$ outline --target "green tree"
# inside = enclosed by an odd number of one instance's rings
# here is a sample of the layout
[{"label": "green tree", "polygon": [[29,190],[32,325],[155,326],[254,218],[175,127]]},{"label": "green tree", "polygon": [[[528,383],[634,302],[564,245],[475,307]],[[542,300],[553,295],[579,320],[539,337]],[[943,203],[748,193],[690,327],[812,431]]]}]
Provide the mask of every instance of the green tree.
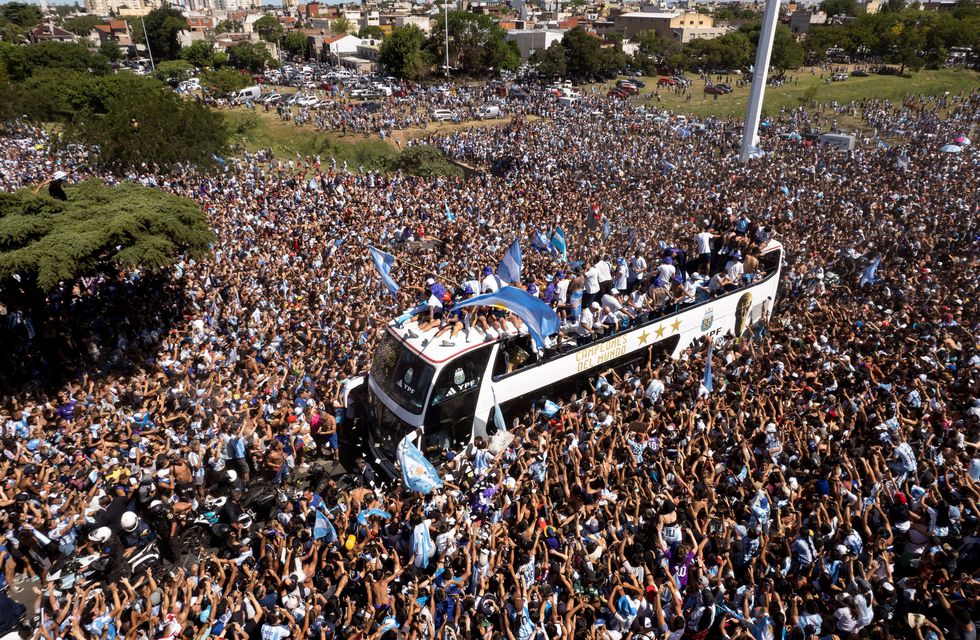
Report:
[{"label": "green tree", "polygon": [[550,46],[545,49],[537,50],[531,57],[529,61],[534,67],[538,74],[550,78],[559,78],[564,77],[567,73],[567,62],[564,47],[560,41],[554,41]]},{"label": "green tree", "polygon": [[65,29],[80,36],[86,36],[95,30],[95,26],[106,22],[103,19],[94,15],[83,15],[65,19],[62,26]]},{"label": "green tree", "polygon": [[96,157],[97,164],[111,170],[122,173],[145,162],[154,164],[164,170],[169,170],[181,165],[205,167],[213,165],[215,155],[224,155],[228,137],[224,117],[218,112],[191,101],[184,100],[158,83],[146,83],[137,91],[129,91],[108,100],[105,114],[89,112],[81,114],[78,123],[68,132],[70,137],[98,150]]},{"label": "green tree", "polygon": [[154,76],[161,81],[175,84],[176,83],[188,79],[193,75],[194,67],[191,63],[185,60],[170,60],[157,64],[154,72]]},{"label": "green tree", "polygon": [[594,36],[585,31],[583,27],[575,27],[564,34],[562,41],[566,57],[568,74],[574,77],[587,77],[596,75],[602,68],[603,64],[600,41]]},{"label": "green tree", "polygon": [[305,57],[308,49],[308,41],[307,36],[301,31],[295,30],[287,33],[282,40],[281,45],[286,52],[291,56],[296,56]]},{"label": "green tree", "polygon": [[283,29],[281,23],[273,16],[266,15],[254,22],[253,30],[259,34],[260,38],[268,42],[277,42],[283,37]]},{"label": "green tree", "polygon": [[221,95],[237,91],[252,84],[252,81],[250,77],[236,70],[228,68],[224,68],[205,72],[201,75],[202,86],[207,88],[214,93]]},{"label": "green tree", "polygon": [[234,33],[238,33],[242,31],[243,27],[242,23],[230,19],[226,19],[221,21],[215,26],[215,34]]},{"label": "green tree", "polygon": [[101,55],[111,62],[119,61],[123,56],[123,52],[117,43],[111,40],[107,40],[101,44],[99,50],[100,55]]},{"label": "green tree", "polygon": [[48,68],[85,71],[97,75],[106,73],[109,69],[106,59],[102,56],[91,52],[85,45],[47,41],[18,47],[8,46],[0,47],[0,57],[4,62],[12,80],[17,81],[25,79],[39,69]]},{"label": "green tree", "polygon": [[858,12],[858,6],[856,0],[823,0],[820,5],[820,10],[830,16],[842,15],[845,16],[855,16]]},{"label": "green tree", "polygon": [[[770,65],[781,71],[797,68],[802,65],[805,55],[803,48],[787,26],[779,24],[776,29],[771,57]],[[747,35],[752,46],[752,50],[750,55],[754,57],[761,31],[761,23],[756,22],[741,26],[739,32]]]},{"label": "green tree", "polygon": [[181,51],[180,57],[195,67],[200,68],[208,67],[212,65],[215,52],[213,44],[203,40],[198,40],[193,42],[190,46],[184,47]]},{"label": "green tree", "polygon": [[406,25],[397,28],[384,40],[379,49],[379,63],[391,74],[402,78],[413,79],[420,79],[430,74],[433,62],[431,56],[425,48],[426,37],[424,32],[415,25]]},{"label": "green tree", "polygon": [[[39,294],[31,297],[43,300],[43,294],[63,281],[69,282],[112,269],[140,267],[153,272],[166,268],[184,254],[198,258],[205,257],[214,238],[204,214],[192,200],[131,183],[108,186],[99,181],[91,180],[67,188],[68,201],[55,200],[45,193],[36,194],[26,189],[13,193],[0,193],[0,294],[14,288],[31,290]],[[14,273],[20,277],[20,283],[13,279]]]},{"label": "green tree", "polygon": [[[504,70],[515,70],[520,64],[519,52],[515,43],[506,41],[506,32],[488,15],[457,11],[451,11],[448,15],[450,66],[468,76],[481,77]],[[446,19],[444,15],[440,15],[429,39],[428,48],[434,60],[444,61],[445,49]]]},{"label": "green tree", "polygon": [[236,68],[248,70],[253,73],[261,73],[265,68],[268,63],[273,62],[272,56],[264,44],[256,42],[246,41],[240,41],[228,49],[229,59],[230,64]]},{"label": "green tree", "polygon": [[0,20],[8,22],[23,28],[32,27],[36,25],[42,20],[43,16],[41,12],[35,5],[18,2],[10,2],[0,6]]},{"label": "green tree", "polygon": [[362,27],[358,33],[358,38],[367,39],[384,40],[385,34],[383,30],[378,26],[372,25],[367,25],[369,26]]},{"label": "green tree", "polygon": [[342,16],[332,22],[330,27],[332,32],[338,34],[345,34],[350,33],[356,29],[355,25],[347,18]]},{"label": "green tree", "polygon": [[459,166],[449,161],[446,157],[438,148],[428,145],[414,145],[408,147],[386,162],[386,168],[390,171],[425,177],[446,176],[462,177],[463,171]]},{"label": "green tree", "polygon": [[155,60],[169,60],[178,58],[180,51],[178,36],[180,31],[189,29],[187,20],[179,10],[166,6],[152,10],[144,17],[144,21],[150,49]]}]

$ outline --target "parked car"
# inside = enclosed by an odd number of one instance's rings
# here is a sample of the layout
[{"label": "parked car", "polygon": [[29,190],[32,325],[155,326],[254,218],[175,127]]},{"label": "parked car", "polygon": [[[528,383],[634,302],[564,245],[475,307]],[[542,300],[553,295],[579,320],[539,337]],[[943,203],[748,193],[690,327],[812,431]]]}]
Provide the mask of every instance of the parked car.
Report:
[{"label": "parked car", "polygon": [[452,111],[447,109],[433,109],[430,114],[430,119],[434,121],[452,121],[455,117]]},{"label": "parked car", "polygon": [[718,86],[716,85],[709,85],[704,88],[704,93],[710,95],[725,95],[727,92]]},{"label": "parked car", "polygon": [[318,98],[314,96],[302,96],[296,100],[296,104],[300,106],[307,107],[311,107],[317,104]]},{"label": "parked car", "polygon": [[617,85],[617,88],[628,95],[636,95],[639,93],[639,89],[635,86],[627,82]]},{"label": "parked car", "polygon": [[848,75],[847,73],[836,73],[832,76],[831,80],[836,82],[843,81],[847,80],[849,76]]},{"label": "parked car", "polygon": [[730,93],[734,91],[733,87],[727,84],[723,83],[718,83],[720,84],[713,85],[721,89],[726,93]]},{"label": "parked car", "polygon": [[282,100],[282,95],[278,93],[273,92],[265,95],[259,101],[264,104],[272,105],[277,103]]},{"label": "parked car", "polygon": [[672,78],[662,77],[657,81],[658,86],[676,86],[677,82]]},{"label": "parked car", "polygon": [[639,88],[644,88],[646,87],[646,83],[637,78],[629,78],[627,81],[635,86]]},{"label": "parked car", "polygon": [[618,88],[612,88],[607,92],[607,97],[620,98],[627,98],[630,96],[626,92]]},{"label": "parked car", "polygon": [[855,77],[869,77],[870,74],[866,71],[859,69],[852,72],[851,75]]}]

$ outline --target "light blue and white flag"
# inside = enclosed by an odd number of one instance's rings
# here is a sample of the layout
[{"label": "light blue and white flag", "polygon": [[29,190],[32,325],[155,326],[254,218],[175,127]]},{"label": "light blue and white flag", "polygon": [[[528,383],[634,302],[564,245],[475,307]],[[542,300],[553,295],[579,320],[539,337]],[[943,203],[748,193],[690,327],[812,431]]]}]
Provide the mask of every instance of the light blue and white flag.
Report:
[{"label": "light blue and white flag", "polygon": [[699,397],[709,395],[713,390],[712,367],[713,350],[714,342],[710,341],[705,365],[704,376],[699,391]]},{"label": "light blue and white flag", "polygon": [[308,190],[314,191],[315,190],[319,190],[319,187],[315,177],[311,177],[308,183]]},{"label": "light blue and white flag", "polygon": [[878,269],[882,261],[882,257],[877,257],[864,271],[860,277],[859,282],[859,287],[862,287],[866,284],[873,284],[875,279],[877,269]]},{"label": "light blue and white flag", "polygon": [[603,241],[607,240],[611,233],[611,227],[608,219],[605,219],[603,223],[602,236]]},{"label": "light blue and white flag", "polygon": [[549,248],[549,240],[547,234],[542,231],[538,231],[532,236],[531,247],[539,251],[547,251]]},{"label": "light blue and white flag", "polygon": [[497,273],[503,282],[510,284],[514,284],[520,282],[522,267],[522,253],[520,248],[519,241],[515,239],[509,248],[498,266]]},{"label": "light blue and white flag", "polygon": [[507,432],[505,421],[500,407],[496,399],[495,391],[493,395],[494,403],[494,409],[493,418],[494,424],[498,431],[503,432]]},{"label": "light blue and white flag", "polygon": [[410,439],[406,435],[399,444],[397,451],[398,462],[401,467],[403,482],[411,490],[427,495],[434,490],[443,486],[443,482],[439,476],[437,471]]},{"label": "light blue and white flag", "polygon": [[559,405],[549,400],[545,400],[544,404],[540,412],[550,418],[554,416],[561,408]]},{"label": "light blue and white flag", "polygon": [[313,528],[313,536],[315,540],[323,539],[328,543],[336,541],[338,537],[336,530],[330,521],[325,512],[318,510],[315,516],[315,520]]},{"label": "light blue and white flag", "polygon": [[356,519],[359,524],[366,524],[369,517],[376,516],[386,520],[391,518],[391,514],[383,510],[376,508],[371,508],[366,510],[362,510],[358,515]]},{"label": "light blue and white flag", "polygon": [[524,323],[536,344],[540,348],[544,348],[546,344],[545,339],[558,331],[559,327],[558,317],[554,310],[546,303],[522,289],[510,286],[506,286],[496,292],[474,297],[456,305],[456,309],[474,306],[488,306],[505,309],[517,315]]},{"label": "light blue and white flag", "polygon": [[395,257],[390,254],[370,246],[369,247],[370,255],[375,268],[379,275],[384,286],[392,296],[396,296],[400,288],[398,284],[391,278],[390,273]]},{"label": "light blue and white flag", "polygon": [[457,218],[455,214],[451,211],[447,203],[444,204],[445,209],[445,213],[447,218],[450,222],[455,222]]},{"label": "light blue and white flag", "polygon": [[413,529],[412,540],[412,551],[415,556],[414,565],[421,570],[426,568],[430,559],[435,553],[435,547],[432,541],[429,530],[428,519],[419,524]]},{"label": "light blue and white flag", "polygon": [[566,237],[561,227],[555,229],[550,242],[552,248],[561,258],[563,262],[567,261],[567,252]]}]

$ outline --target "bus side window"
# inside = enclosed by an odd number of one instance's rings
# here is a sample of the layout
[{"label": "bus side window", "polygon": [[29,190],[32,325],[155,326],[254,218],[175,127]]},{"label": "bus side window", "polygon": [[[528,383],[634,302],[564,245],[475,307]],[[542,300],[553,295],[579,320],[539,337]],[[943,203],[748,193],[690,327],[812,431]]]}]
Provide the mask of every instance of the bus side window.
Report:
[{"label": "bus side window", "polygon": [[530,336],[521,336],[506,341],[500,345],[494,366],[493,373],[494,379],[512,373],[537,362],[538,357]]}]

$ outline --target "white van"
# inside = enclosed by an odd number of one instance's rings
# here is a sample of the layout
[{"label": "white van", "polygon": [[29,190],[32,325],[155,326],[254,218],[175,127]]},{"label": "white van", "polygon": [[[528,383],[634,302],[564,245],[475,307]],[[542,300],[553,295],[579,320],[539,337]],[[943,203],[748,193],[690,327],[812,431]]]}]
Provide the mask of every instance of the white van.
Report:
[{"label": "white van", "polygon": [[855,137],[851,135],[825,133],[818,136],[818,141],[821,146],[829,146],[838,150],[845,151],[853,151],[855,146]]},{"label": "white van", "polygon": [[560,96],[558,100],[559,105],[565,107],[571,107],[575,105],[579,100],[579,98],[570,96]]},{"label": "white van", "polygon": [[258,85],[247,87],[231,94],[230,99],[232,103],[242,103],[249,100],[256,101],[261,95],[261,89]]},{"label": "white van", "polygon": [[484,105],[479,108],[476,114],[479,119],[488,119],[499,118],[501,114],[501,110],[499,106],[495,105]]}]

